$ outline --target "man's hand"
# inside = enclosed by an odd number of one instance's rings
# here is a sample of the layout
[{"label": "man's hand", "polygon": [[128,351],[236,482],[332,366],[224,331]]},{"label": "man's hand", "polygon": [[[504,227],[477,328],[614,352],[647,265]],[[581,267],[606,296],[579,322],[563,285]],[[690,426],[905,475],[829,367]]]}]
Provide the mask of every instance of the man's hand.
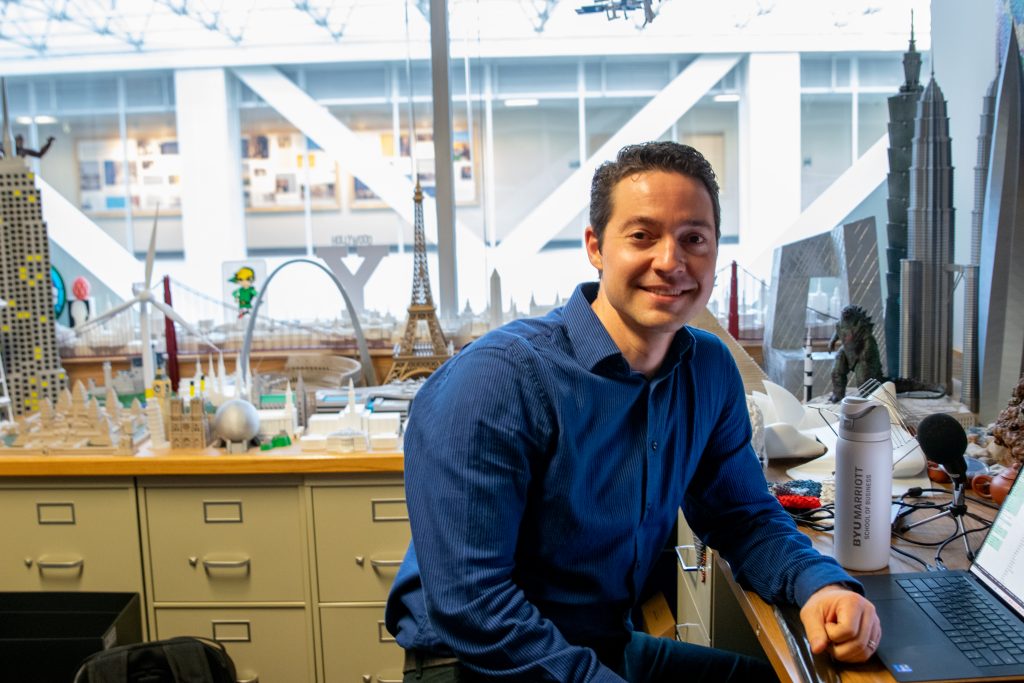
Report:
[{"label": "man's hand", "polygon": [[838,661],[854,663],[864,662],[874,654],[882,635],[875,608],[867,599],[855,592],[838,585],[831,585],[820,589],[812,595],[801,609],[800,616],[813,652],[817,654],[828,649],[832,657]]}]

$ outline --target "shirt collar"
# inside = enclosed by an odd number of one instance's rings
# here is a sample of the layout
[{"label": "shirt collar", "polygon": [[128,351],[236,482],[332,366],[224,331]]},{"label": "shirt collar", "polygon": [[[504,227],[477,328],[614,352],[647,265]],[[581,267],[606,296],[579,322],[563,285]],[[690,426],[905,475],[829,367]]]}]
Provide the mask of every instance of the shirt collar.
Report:
[{"label": "shirt collar", "polygon": [[[629,368],[620,350],[611,338],[606,329],[590,306],[598,294],[599,282],[587,282],[577,286],[564,308],[564,317],[568,336],[581,363],[590,370],[594,371],[605,362],[612,358],[618,358],[620,362],[612,366],[629,373]],[[685,326],[675,334],[666,358],[656,377],[662,376],[673,370],[679,363],[685,354],[692,349],[694,338],[692,332]]]}]

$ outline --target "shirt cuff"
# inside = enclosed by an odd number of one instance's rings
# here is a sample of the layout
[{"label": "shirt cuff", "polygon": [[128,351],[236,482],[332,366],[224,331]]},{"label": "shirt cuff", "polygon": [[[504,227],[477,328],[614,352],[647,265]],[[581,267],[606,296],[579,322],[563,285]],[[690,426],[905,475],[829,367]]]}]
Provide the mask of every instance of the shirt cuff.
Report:
[{"label": "shirt cuff", "polygon": [[797,606],[803,606],[812,595],[819,590],[829,585],[839,585],[862,595],[864,591],[862,584],[848,574],[837,564],[830,562],[806,568],[797,578],[795,584],[794,595]]}]

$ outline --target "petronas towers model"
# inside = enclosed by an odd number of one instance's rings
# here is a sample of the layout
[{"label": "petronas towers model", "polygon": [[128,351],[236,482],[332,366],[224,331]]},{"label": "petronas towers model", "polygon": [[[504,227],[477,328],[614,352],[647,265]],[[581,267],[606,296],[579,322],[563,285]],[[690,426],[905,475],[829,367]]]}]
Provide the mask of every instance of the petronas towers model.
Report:
[{"label": "petronas towers model", "polygon": [[6,155],[0,161],[0,296],[8,305],[0,308],[0,353],[5,361],[14,414],[19,415],[39,410],[45,398],[55,405],[61,392],[66,386],[66,376],[58,355],[55,334],[54,307],[48,237],[42,215],[40,197],[33,174],[24,159],[13,153],[15,146],[8,123],[6,93],[3,89],[3,147]]},{"label": "petronas towers model", "polygon": [[978,141],[977,163],[975,167],[974,206],[972,211],[970,261],[964,268],[964,297],[965,295],[961,393],[960,401],[974,413],[979,413],[979,347],[979,269],[981,261],[981,249],[985,194],[994,124],[995,96],[995,81],[992,82],[983,100]]},{"label": "petronas towers model", "polygon": [[907,215],[910,193],[910,170],[915,122],[919,98],[923,89],[920,83],[921,55],[917,52],[912,28],[908,50],[904,55],[903,62],[905,81],[898,94],[887,99],[890,118],[888,126],[890,147],[888,151],[889,161],[887,211],[888,215],[887,232],[888,237],[886,282],[887,290],[885,309],[886,366],[890,375],[895,375],[899,366],[900,338],[900,293],[901,261],[907,257]]},{"label": "petronas towers model", "polygon": [[948,395],[952,394],[952,352],[954,215],[953,200],[953,171],[946,101],[933,75],[921,96],[914,133],[910,171],[910,196],[907,227],[907,258],[902,261],[901,284],[900,375],[943,388]]}]

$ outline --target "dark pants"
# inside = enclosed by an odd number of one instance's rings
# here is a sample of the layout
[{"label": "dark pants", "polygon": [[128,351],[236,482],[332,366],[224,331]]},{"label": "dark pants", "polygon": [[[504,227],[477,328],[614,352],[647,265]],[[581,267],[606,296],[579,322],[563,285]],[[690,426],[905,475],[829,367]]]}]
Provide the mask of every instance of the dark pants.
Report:
[{"label": "dark pants", "polygon": [[[631,683],[677,683],[694,681],[747,683],[776,682],[777,677],[768,662],[725,651],[680,642],[665,638],[657,638],[641,633],[634,633],[624,652],[622,665],[616,672]],[[458,664],[451,664],[410,671],[404,675],[404,683],[486,683],[487,678],[474,673]]]}]

